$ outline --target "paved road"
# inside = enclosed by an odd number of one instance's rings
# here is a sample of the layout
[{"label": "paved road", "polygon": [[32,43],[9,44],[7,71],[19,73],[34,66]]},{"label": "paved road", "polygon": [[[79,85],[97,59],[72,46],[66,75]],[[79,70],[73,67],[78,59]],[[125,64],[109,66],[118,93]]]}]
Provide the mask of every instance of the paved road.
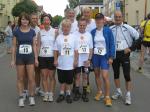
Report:
[{"label": "paved road", "polygon": [[[141,75],[133,71],[132,70],[133,88],[133,92],[132,96],[133,100],[133,104],[130,106],[125,106],[122,99],[118,101],[113,101],[113,106],[109,108],[104,105],[102,101],[98,102],[97,102],[93,100],[93,96],[95,95],[96,89],[93,74],[91,74],[91,80],[92,92],[90,95],[90,102],[86,103],[83,103],[82,101],[71,103],[73,104],[66,104],[66,102],[60,103],[62,104],[57,104],[56,102],[52,103],[46,103],[42,102],[42,98],[37,96],[36,101],[36,106],[32,107],[26,105],[25,108],[20,109],[22,108],[17,107],[17,102],[16,83],[16,74],[15,70],[10,68],[9,64],[10,60],[10,55],[6,55],[2,57],[0,57],[0,101],[1,99],[0,106],[0,112],[144,112],[149,112],[150,92],[150,88],[149,90],[150,84],[150,79],[143,75]],[[113,93],[114,87],[112,72],[112,70],[110,71],[111,89],[111,93]],[[123,77],[121,74],[122,85],[123,91],[125,90]],[[58,88],[59,84],[57,84],[56,94],[57,93],[58,93]],[[56,96],[59,94],[54,95]]]}]

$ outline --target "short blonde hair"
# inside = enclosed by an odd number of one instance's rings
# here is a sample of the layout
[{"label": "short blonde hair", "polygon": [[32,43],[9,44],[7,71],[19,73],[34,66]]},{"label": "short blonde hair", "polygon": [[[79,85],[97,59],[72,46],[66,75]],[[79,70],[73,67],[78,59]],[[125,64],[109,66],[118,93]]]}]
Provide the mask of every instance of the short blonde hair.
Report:
[{"label": "short blonde hair", "polygon": [[88,7],[84,7],[82,10],[82,12],[88,11],[91,12],[91,9]]},{"label": "short blonde hair", "polygon": [[65,25],[70,25],[71,27],[72,22],[68,19],[64,19],[61,24],[62,26]]}]

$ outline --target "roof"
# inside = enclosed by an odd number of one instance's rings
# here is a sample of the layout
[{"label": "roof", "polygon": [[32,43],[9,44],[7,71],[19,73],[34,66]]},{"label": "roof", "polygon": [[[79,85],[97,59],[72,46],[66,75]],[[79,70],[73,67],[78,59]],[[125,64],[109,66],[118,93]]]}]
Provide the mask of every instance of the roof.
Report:
[{"label": "roof", "polygon": [[80,5],[103,5],[103,2],[99,2],[99,0],[80,0]]}]

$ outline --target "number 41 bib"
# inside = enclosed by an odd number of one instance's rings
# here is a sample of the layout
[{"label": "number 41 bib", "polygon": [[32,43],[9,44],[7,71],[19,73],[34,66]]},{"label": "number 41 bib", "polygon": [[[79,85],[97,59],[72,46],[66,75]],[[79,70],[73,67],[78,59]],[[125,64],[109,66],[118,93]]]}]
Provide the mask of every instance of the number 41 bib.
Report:
[{"label": "number 41 bib", "polygon": [[31,45],[23,44],[24,45],[20,45],[19,48],[19,54],[31,54],[32,52],[32,46]]}]

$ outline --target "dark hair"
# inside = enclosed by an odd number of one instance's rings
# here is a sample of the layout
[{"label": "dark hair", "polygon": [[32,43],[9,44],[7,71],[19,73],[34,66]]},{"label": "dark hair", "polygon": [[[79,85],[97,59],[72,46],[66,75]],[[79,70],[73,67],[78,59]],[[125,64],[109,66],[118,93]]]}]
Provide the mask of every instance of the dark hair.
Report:
[{"label": "dark hair", "polygon": [[95,16],[95,20],[102,19],[104,19],[104,15],[101,13],[97,13]]},{"label": "dark hair", "polygon": [[51,14],[43,14],[41,17],[41,23],[42,21],[43,23],[44,17],[48,17],[50,20],[52,24],[52,18]]},{"label": "dark hair", "polygon": [[21,26],[21,20],[23,17],[27,20],[28,20],[30,25],[31,21],[30,15],[24,12],[20,14],[18,21],[18,26]]},{"label": "dark hair", "polygon": [[11,21],[8,21],[8,25],[12,23]]},{"label": "dark hair", "polygon": [[150,12],[147,16],[147,19],[150,19]]}]

